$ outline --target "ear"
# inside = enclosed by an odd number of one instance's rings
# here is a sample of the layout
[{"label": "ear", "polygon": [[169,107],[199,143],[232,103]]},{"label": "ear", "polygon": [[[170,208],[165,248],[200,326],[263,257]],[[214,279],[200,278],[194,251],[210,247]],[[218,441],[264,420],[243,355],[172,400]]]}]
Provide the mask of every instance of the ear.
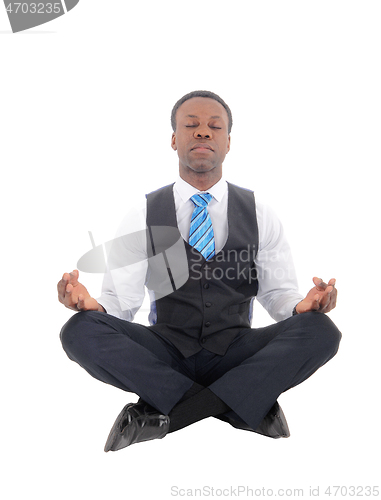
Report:
[{"label": "ear", "polygon": [[231,138],[230,133],[228,137],[228,142],[227,146],[226,155],[230,150],[230,144]]},{"label": "ear", "polygon": [[171,146],[174,151],[178,150],[177,149],[176,140],[176,136],[175,132],[173,132],[171,140]]}]

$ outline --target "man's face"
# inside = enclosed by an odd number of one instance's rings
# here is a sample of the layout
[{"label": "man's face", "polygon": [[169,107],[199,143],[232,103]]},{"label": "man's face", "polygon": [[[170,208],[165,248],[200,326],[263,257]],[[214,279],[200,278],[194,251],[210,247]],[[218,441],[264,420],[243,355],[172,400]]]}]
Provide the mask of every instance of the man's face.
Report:
[{"label": "man's face", "polygon": [[177,111],[176,118],[176,131],[172,136],[171,146],[179,155],[180,175],[186,180],[190,175],[208,173],[220,178],[222,174],[222,164],[230,148],[230,136],[228,132],[228,116],[224,107],[212,98],[195,97],[184,102]]}]

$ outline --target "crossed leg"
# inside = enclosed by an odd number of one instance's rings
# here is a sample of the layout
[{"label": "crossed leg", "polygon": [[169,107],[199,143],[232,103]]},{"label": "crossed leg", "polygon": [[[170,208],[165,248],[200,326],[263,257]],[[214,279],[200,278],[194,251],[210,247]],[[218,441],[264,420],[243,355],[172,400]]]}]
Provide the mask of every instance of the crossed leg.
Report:
[{"label": "crossed leg", "polygon": [[208,416],[232,415],[255,430],[281,393],[302,382],[336,354],[341,337],[340,332],[328,317],[320,313],[305,313],[261,329],[244,329],[233,342],[224,356],[219,356],[203,349],[191,358],[184,359],[180,352],[170,343],[144,326],[124,321],[107,314],[96,312],[82,312],[73,316],[61,329],[61,340],[68,357],[78,363],[97,379],[126,391],[136,393],[146,402],[164,415],[170,414],[176,430]]}]

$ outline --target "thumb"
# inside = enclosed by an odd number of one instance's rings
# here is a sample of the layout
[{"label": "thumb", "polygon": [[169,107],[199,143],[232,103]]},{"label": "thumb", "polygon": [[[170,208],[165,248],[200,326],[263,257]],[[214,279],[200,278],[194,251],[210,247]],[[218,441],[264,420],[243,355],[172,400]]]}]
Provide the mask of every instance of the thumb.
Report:
[{"label": "thumb", "polygon": [[85,299],[82,293],[78,297],[77,309],[80,310],[84,310],[85,308]]},{"label": "thumb", "polygon": [[318,310],[320,307],[320,298],[319,294],[316,294],[314,297],[313,304],[312,302],[312,307],[314,310]]},{"label": "thumb", "polygon": [[89,296],[87,297],[82,294],[78,295],[78,300],[77,309],[81,311],[86,311],[93,310],[97,311],[98,309],[98,302],[93,298]]}]

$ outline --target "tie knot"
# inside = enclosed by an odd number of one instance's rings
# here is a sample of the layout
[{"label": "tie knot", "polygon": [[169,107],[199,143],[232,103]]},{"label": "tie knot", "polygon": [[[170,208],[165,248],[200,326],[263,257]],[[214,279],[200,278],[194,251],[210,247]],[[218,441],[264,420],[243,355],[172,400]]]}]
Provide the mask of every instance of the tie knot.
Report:
[{"label": "tie knot", "polygon": [[201,207],[207,207],[207,206],[212,199],[213,197],[211,194],[207,193],[200,193],[202,194],[197,194],[191,197],[191,199],[194,204],[195,205]]}]

